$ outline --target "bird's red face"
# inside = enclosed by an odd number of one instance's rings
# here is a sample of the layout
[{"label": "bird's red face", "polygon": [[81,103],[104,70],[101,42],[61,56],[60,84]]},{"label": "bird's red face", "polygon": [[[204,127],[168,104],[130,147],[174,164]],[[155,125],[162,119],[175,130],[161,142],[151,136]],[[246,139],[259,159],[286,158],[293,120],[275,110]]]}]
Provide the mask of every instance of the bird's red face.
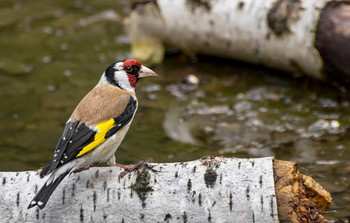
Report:
[{"label": "bird's red face", "polygon": [[135,88],[137,83],[140,78],[151,76],[158,76],[155,72],[148,68],[142,65],[138,60],[129,59],[122,62],[117,62],[113,64],[106,70],[104,75],[109,83],[116,85],[121,88],[127,90],[131,90]]}]

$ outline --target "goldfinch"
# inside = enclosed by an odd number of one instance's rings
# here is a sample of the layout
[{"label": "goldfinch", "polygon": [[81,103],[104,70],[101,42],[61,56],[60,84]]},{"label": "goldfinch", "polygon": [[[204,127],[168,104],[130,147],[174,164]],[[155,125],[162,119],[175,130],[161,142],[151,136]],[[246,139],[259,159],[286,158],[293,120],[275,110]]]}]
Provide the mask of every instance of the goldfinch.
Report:
[{"label": "goldfinch", "polygon": [[105,162],[111,166],[116,166],[115,153],[127,132],[133,119],[138,106],[135,90],[136,84],[140,78],[152,76],[158,76],[155,72],[148,68],[142,65],[139,61],[129,59],[124,61],[111,64],[105,71],[97,84],[80,102],[73,112],[67,123],[59,140],[54,154],[53,161],[41,171],[40,176],[42,178],[50,173],[51,175],[29,204],[28,209],[37,206],[41,209],[43,209],[51,195],[62,180],[69,174],[79,169],[93,164],[97,162]]}]

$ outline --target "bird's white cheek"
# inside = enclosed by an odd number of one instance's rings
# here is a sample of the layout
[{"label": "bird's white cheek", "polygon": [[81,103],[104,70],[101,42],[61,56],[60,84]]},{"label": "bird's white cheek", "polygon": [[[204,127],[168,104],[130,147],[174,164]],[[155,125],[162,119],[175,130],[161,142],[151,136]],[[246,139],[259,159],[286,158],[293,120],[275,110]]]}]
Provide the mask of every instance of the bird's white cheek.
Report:
[{"label": "bird's white cheek", "polygon": [[116,71],[114,76],[115,81],[119,84],[122,89],[129,91],[134,92],[134,89],[130,84],[127,74],[123,70],[121,71]]}]

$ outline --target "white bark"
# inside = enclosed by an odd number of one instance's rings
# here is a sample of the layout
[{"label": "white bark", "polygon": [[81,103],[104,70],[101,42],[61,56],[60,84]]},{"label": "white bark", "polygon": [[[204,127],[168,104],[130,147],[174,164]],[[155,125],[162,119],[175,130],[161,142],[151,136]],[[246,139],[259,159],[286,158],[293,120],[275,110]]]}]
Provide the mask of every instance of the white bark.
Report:
[{"label": "white bark", "polygon": [[[162,43],[171,44],[190,54],[204,54],[231,58],[280,69],[291,72],[302,72],[324,80],[322,70],[323,62],[314,45],[316,28],[319,17],[320,11],[329,0],[259,0],[219,0],[215,1],[205,0],[200,1],[182,0],[157,0],[157,5],[152,3],[140,5],[133,11],[126,22],[132,48],[132,53],[135,58],[145,61],[158,62],[162,59]],[[286,16],[284,31],[276,34],[276,30],[269,27],[268,20],[269,15]],[[271,13],[271,9],[278,3],[282,5],[276,12]],[[277,26],[284,21],[276,22]]]},{"label": "white bark", "polygon": [[[118,180],[121,169],[108,167],[93,168],[70,176],[63,180],[50,199],[45,209],[41,210],[35,208],[27,210],[27,206],[37,190],[45,182],[34,171],[22,172],[0,172],[0,179],[0,222],[278,222],[272,162],[272,158],[245,159],[225,158],[207,158],[183,163],[174,163],[152,164],[152,170],[142,168],[127,175],[122,179]],[[144,195],[135,191],[144,191]]]}]

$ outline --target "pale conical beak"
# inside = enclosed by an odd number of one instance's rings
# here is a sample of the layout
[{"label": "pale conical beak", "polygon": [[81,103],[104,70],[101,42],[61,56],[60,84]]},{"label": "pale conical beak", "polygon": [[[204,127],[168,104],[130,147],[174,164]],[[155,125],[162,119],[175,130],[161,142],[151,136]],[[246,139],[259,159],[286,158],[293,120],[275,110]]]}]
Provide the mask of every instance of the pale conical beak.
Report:
[{"label": "pale conical beak", "polygon": [[139,72],[139,76],[138,77],[140,78],[152,76],[158,76],[154,71],[144,66],[143,65]]}]

